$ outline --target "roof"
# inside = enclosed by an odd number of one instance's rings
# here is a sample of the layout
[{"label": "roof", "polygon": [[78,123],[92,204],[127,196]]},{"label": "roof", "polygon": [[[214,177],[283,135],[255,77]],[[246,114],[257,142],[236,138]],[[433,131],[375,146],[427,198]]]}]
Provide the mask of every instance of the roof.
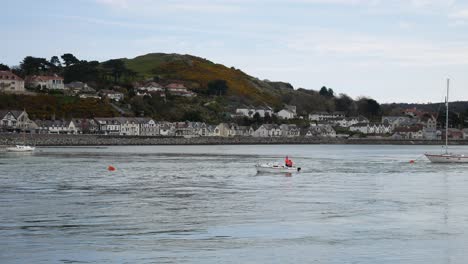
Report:
[{"label": "roof", "polygon": [[105,94],[122,94],[123,96],[123,93],[117,91],[111,90],[101,90],[100,93]]},{"label": "roof", "polygon": [[10,113],[16,118],[17,118],[24,112],[21,110],[0,110],[0,118],[4,118],[8,113]]},{"label": "roof", "polygon": [[14,80],[23,81],[23,79],[19,77],[10,71],[0,71],[0,80]]},{"label": "roof", "polygon": [[27,79],[29,81],[43,81],[43,82],[51,80],[63,80],[63,78],[57,75],[51,76],[35,75],[33,76],[28,76]]},{"label": "roof", "polygon": [[180,88],[186,89],[186,88],[183,84],[177,83],[171,83],[167,85],[166,88],[171,89],[182,89]]},{"label": "roof", "polygon": [[418,132],[422,130],[423,126],[421,125],[415,125],[413,126],[401,126],[394,129],[394,132],[403,132],[401,133],[410,132]]}]

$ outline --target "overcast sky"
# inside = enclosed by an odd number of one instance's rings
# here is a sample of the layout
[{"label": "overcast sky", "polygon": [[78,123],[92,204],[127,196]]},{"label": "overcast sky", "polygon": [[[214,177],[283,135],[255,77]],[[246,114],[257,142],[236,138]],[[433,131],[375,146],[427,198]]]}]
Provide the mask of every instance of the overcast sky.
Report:
[{"label": "overcast sky", "polygon": [[72,1],[52,0],[16,0],[1,2],[0,28],[2,37],[0,43],[0,64],[17,65],[27,55],[49,58],[54,55],[70,52],[81,59],[102,61],[112,58],[132,57],[153,52],[178,53],[196,55],[227,66],[233,66],[259,78],[289,82],[297,88],[318,89],[324,85],[352,97],[369,96],[381,102],[435,102],[444,100],[445,78],[452,78],[452,100],[468,100],[468,1],[450,0],[167,0],[76,0]]}]

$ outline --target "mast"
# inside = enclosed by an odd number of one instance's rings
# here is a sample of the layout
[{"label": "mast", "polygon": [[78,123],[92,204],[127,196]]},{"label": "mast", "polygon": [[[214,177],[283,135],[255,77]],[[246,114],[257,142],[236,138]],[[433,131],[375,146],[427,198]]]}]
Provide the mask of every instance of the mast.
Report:
[{"label": "mast", "polygon": [[447,87],[446,104],[446,134],[445,141],[446,149],[445,147],[446,153],[447,155],[448,153],[448,132],[449,118],[448,114],[449,116],[448,110],[449,112],[449,85],[450,79],[447,79]]}]

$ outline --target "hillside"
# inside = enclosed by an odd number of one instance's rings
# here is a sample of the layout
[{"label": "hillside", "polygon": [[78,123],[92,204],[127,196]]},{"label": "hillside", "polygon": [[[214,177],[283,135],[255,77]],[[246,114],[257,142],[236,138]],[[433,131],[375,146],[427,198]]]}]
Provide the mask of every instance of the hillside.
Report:
[{"label": "hillside", "polygon": [[[12,69],[14,73],[23,78],[34,75],[54,75],[63,76],[65,84],[77,81],[86,83],[97,91],[104,90],[113,90],[123,93],[125,99],[117,105],[110,105],[105,101],[83,101],[66,95],[60,91],[43,91],[35,87],[26,87],[31,91],[41,94],[48,93],[48,96],[32,98],[31,96],[5,96],[0,104],[0,108],[29,108],[34,116],[57,116],[72,117],[107,116],[116,114],[114,109],[125,109],[126,115],[151,116],[158,119],[175,121],[194,120],[213,122],[230,121],[230,114],[240,105],[250,105],[258,107],[269,106],[278,111],[287,104],[296,106],[298,115],[304,116],[315,111],[342,111],[352,115],[361,114],[375,118],[380,114],[378,102],[368,98],[361,98],[356,101],[345,95],[336,95],[332,89],[320,86],[295,89],[292,85],[286,82],[275,82],[267,80],[261,80],[233,67],[227,67],[202,58],[190,55],[155,53],[148,54],[129,59],[125,58],[108,60],[103,62],[82,60],[71,54],[67,53],[60,56],[54,56],[54,61],[36,57],[27,56],[20,62],[20,66]],[[197,94],[195,97],[185,98],[174,96],[166,91],[164,96],[136,96],[136,82],[154,81],[164,86],[174,82],[183,84]]]},{"label": "hillside", "polygon": [[82,99],[75,97],[59,96],[40,94],[42,95],[31,96],[11,94],[4,94],[0,93],[0,109],[16,109],[18,110],[25,109],[32,119],[52,119],[54,116],[59,119],[66,118],[80,118],[107,117],[118,116],[118,114],[108,103],[94,99]]},{"label": "hillside", "polygon": [[266,104],[276,106],[280,106],[282,101],[282,95],[281,90],[293,89],[290,84],[280,85],[276,83],[266,81],[262,81],[247,74],[238,69],[233,68],[229,68],[223,65],[214,63],[205,59],[189,55],[153,53],[130,59],[123,59],[127,67],[142,76],[147,78],[156,76],[163,79],[170,79],[183,80],[187,82],[191,89],[199,92],[207,89],[209,82],[216,80],[225,80],[229,86],[228,95],[241,97],[245,103]]}]

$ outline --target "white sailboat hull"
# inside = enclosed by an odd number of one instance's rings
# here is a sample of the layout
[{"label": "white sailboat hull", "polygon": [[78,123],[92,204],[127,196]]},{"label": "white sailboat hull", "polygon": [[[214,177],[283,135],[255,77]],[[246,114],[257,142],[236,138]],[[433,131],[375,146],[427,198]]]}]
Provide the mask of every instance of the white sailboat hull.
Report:
[{"label": "white sailboat hull", "polygon": [[425,154],[425,155],[429,160],[430,161],[434,163],[468,163],[468,156],[457,154]]}]

